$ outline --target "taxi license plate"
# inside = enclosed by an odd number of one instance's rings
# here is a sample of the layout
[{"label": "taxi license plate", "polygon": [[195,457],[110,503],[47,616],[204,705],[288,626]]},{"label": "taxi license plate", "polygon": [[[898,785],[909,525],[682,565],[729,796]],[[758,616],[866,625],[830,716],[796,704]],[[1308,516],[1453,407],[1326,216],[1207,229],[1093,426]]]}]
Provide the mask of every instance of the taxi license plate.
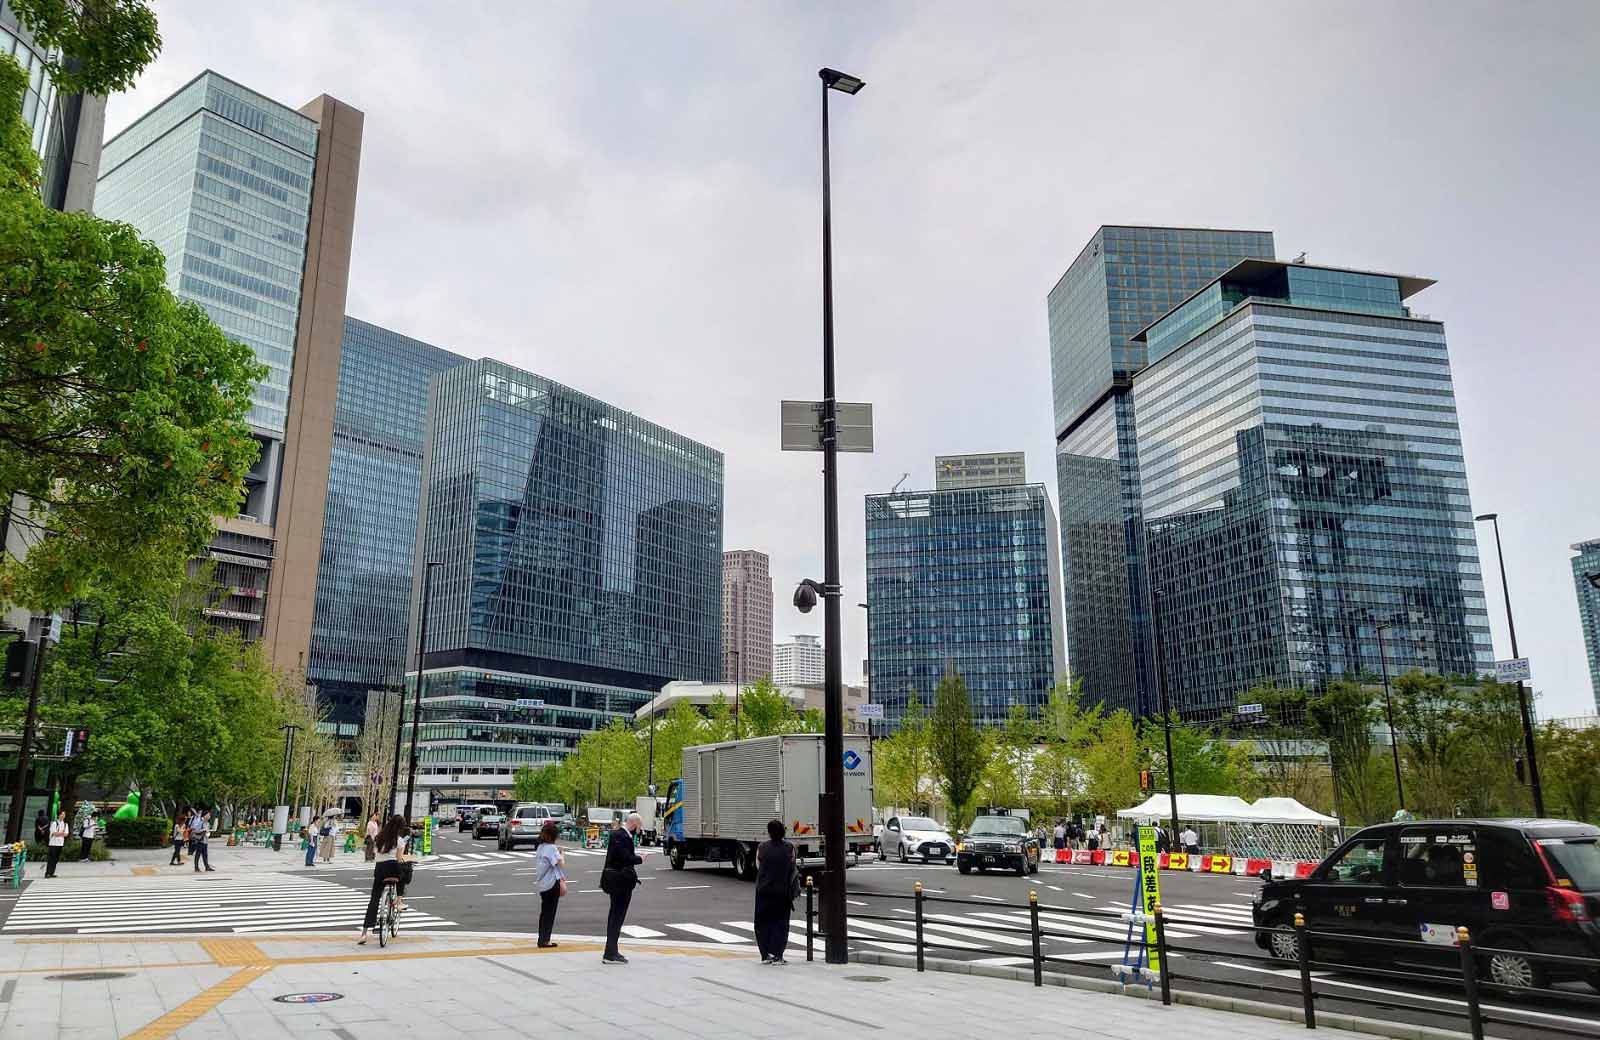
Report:
[{"label": "taxi license plate", "polygon": [[995,857],[991,855],[983,855],[981,860],[984,865],[992,864],[995,861]]}]

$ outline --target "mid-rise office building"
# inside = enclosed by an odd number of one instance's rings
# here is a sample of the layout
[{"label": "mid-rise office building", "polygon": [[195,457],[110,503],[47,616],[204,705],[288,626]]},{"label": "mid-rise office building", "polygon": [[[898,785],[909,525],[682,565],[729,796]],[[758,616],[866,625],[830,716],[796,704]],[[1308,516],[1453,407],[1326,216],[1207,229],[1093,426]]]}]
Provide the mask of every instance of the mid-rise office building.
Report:
[{"label": "mid-rise office building", "polygon": [[1576,543],[1571,548],[1576,553],[1571,562],[1577,595],[1580,623],[1584,637],[1596,710],[1600,714],[1600,587],[1595,583],[1600,582],[1600,539]]},{"label": "mid-rise office building", "polygon": [[784,686],[797,686],[823,683],[825,679],[825,660],[824,649],[819,636],[808,634],[794,634],[788,642],[773,644],[773,669],[772,676],[774,683]]},{"label": "mid-rise office building", "polygon": [[1378,625],[1384,626],[1389,673],[1414,669],[1472,677],[1493,666],[1490,634],[1443,325],[1411,312],[1404,301],[1433,283],[1427,279],[1247,259],[1134,337],[1147,353],[1147,367],[1133,378],[1133,400],[1138,416],[1138,461],[1150,586],[1160,591],[1158,629],[1174,711],[1201,719],[1232,713],[1240,693],[1258,683],[1316,689],[1330,680],[1380,674]]},{"label": "mid-rise office building", "polygon": [[721,673],[720,653],[723,456],[716,450],[543,377],[488,359],[462,363],[431,378],[418,538],[412,590],[411,653],[426,627],[420,758],[424,784],[465,774],[509,775],[520,766],[558,761],[589,731],[630,716],[672,679],[715,681]]},{"label": "mid-rise office building", "polygon": [[247,477],[247,497],[239,516],[223,521],[208,555],[215,564],[213,598],[205,611],[216,624],[263,642],[271,661],[280,668],[300,667],[309,648],[327,492],[363,123],[362,113],[324,94],[295,110],[207,70],[105,143],[94,209],[98,215],[130,223],[165,253],[169,286],[178,295],[201,305],[229,337],[250,346],[268,373],[254,391],[248,422],[261,449],[260,458]]},{"label": "mid-rise office building", "polygon": [[955,490],[965,488],[1020,485],[1026,483],[1025,452],[1012,452],[935,456],[935,490]]},{"label": "mid-rise office building", "polygon": [[429,383],[432,376],[467,360],[446,350],[354,318],[345,317],[324,521],[307,674],[329,711],[329,720],[342,735],[351,735],[364,721],[368,690],[398,686],[405,672],[406,629],[414,563]]},{"label": "mid-rise office building", "polygon": [[724,682],[751,682],[773,674],[773,591],[768,554],[752,550],[733,550],[722,554],[722,613],[721,644],[723,660],[722,677]]},{"label": "mid-rise office building", "polygon": [[1106,225],[1098,229],[1048,295],[1048,303],[1067,646],[1071,673],[1083,679],[1086,696],[1143,715],[1157,711],[1150,636],[1148,586],[1143,572],[1136,414],[1130,390],[1132,377],[1146,365],[1146,351],[1133,335],[1245,257],[1272,257],[1274,246],[1271,232]]},{"label": "mid-rise office building", "polygon": [[1061,617],[1060,555],[1054,513],[1042,484],[869,495],[866,499],[866,554],[871,702],[884,706],[887,725],[896,726],[913,691],[929,706],[945,670],[953,666],[966,682],[975,718],[986,726],[1002,723],[1014,704],[1040,706],[1065,669]]}]

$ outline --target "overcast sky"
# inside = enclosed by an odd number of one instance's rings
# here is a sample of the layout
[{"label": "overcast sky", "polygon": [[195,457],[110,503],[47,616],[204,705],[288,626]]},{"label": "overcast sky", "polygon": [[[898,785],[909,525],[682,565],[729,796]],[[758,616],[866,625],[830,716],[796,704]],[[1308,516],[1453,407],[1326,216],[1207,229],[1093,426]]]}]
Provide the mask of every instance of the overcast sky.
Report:
[{"label": "overcast sky", "polygon": [[[1272,229],[1280,256],[1437,278],[1411,305],[1447,324],[1475,511],[1499,511],[1521,642],[1549,717],[1593,710],[1567,545],[1600,535],[1600,352],[1595,348],[1600,151],[1600,3],[1574,2],[951,3],[519,4],[240,3],[158,2],[165,49],[134,91],[110,101],[112,133],[208,66],[292,106],[328,92],[367,114],[348,313],[469,356],[489,355],[553,378],[723,450],[727,457],[725,546],[772,554],[778,634],[821,631],[821,612],[802,617],[787,604],[796,580],[821,575],[819,455],[778,451],[778,400],[820,397],[819,66],[861,75],[867,89],[832,106],[839,397],[875,403],[877,453],[841,459],[846,678],[858,676],[864,651],[863,493],[931,486],[934,454],[1017,448],[1055,499],[1045,294],[1099,224],[1134,223]],[[1490,533],[1480,532],[1498,656],[1510,657]]]}]

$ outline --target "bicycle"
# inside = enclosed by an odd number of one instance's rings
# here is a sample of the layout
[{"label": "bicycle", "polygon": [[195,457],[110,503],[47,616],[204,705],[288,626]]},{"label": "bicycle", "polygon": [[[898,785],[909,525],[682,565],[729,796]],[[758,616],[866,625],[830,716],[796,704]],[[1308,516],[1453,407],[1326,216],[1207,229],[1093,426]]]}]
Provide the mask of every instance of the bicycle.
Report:
[{"label": "bicycle", "polygon": [[376,923],[380,947],[385,947],[390,938],[397,937],[399,913],[398,898],[399,878],[387,878],[385,882],[384,892],[381,898]]}]

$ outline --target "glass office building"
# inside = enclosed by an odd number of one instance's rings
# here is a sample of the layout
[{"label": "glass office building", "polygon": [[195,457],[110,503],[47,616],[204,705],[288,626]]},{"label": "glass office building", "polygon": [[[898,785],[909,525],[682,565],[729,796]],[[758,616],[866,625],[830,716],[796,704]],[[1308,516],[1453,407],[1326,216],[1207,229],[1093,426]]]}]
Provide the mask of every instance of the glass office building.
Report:
[{"label": "glass office building", "polygon": [[1129,380],[1147,364],[1146,344],[1132,340],[1136,333],[1243,258],[1273,256],[1273,235],[1263,231],[1107,226],[1098,230],[1047,297],[1055,418],[1066,632],[1071,673],[1082,678],[1087,697],[1143,715],[1156,712],[1146,581],[1143,572],[1136,411]]},{"label": "glass office building", "polygon": [[[510,772],[519,765],[559,759],[587,731],[631,715],[672,679],[715,681],[720,674],[723,460],[720,452],[545,378],[488,359],[466,363],[434,377],[431,387],[418,559],[437,562],[431,581],[422,733],[424,774]],[[413,578],[413,610],[423,597],[421,567]]]},{"label": "glass office building", "polygon": [[22,99],[22,117],[30,133],[30,144],[41,160],[41,194],[46,204],[55,210],[84,211],[92,208],[103,132],[105,97],[59,92],[45,68],[45,63],[60,57],[39,44],[6,0],[0,0],[0,56],[8,56],[18,63],[28,81]]},{"label": "glass office building", "polygon": [[347,732],[364,719],[367,691],[402,682],[415,549],[429,383],[432,376],[467,360],[449,351],[347,316],[342,347],[328,486],[307,673],[329,711],[329,720]]},{"label": "glass office building", "polygon": [[884,705],[887,724],[897,725],[914,690],[927,708],[947,668],[954,667],[966,682],[976,721],[987,726],[1003,723],[1012,705],[1041,706],[1064,669],[1058,541],[1054,514],[1042,484],[869,495],[866,499],[866,551],[869,655],[873,703]]},{"label": "glass office building", "polygon": [[1173,709],[1188,717],[1215,718],[1232,713],[1240,693],[1261,682],[1306,688],[1381,673],[1377,626],[1385,625],[1388,670],[1473,676],[1492,666],[1493,656],[1443,325],[1411,314],[1403,301],[1432,283],[1426,279],[1254,260],[1243,262],[1135,337],[1152,351],[1151,365],[1132,380],[1139,421],[1138,452],[1150,585],[1162,591],[1159,629]]},{"label": "glass office building", "polygon": [[1571,560],[1578,603],[1580,622],[1584,637],[1596,710],[1600,715],[1600,589],[1594,582],[1600,579],[1600,539],[1576,543],[1570,547],[1576,554]]}]

